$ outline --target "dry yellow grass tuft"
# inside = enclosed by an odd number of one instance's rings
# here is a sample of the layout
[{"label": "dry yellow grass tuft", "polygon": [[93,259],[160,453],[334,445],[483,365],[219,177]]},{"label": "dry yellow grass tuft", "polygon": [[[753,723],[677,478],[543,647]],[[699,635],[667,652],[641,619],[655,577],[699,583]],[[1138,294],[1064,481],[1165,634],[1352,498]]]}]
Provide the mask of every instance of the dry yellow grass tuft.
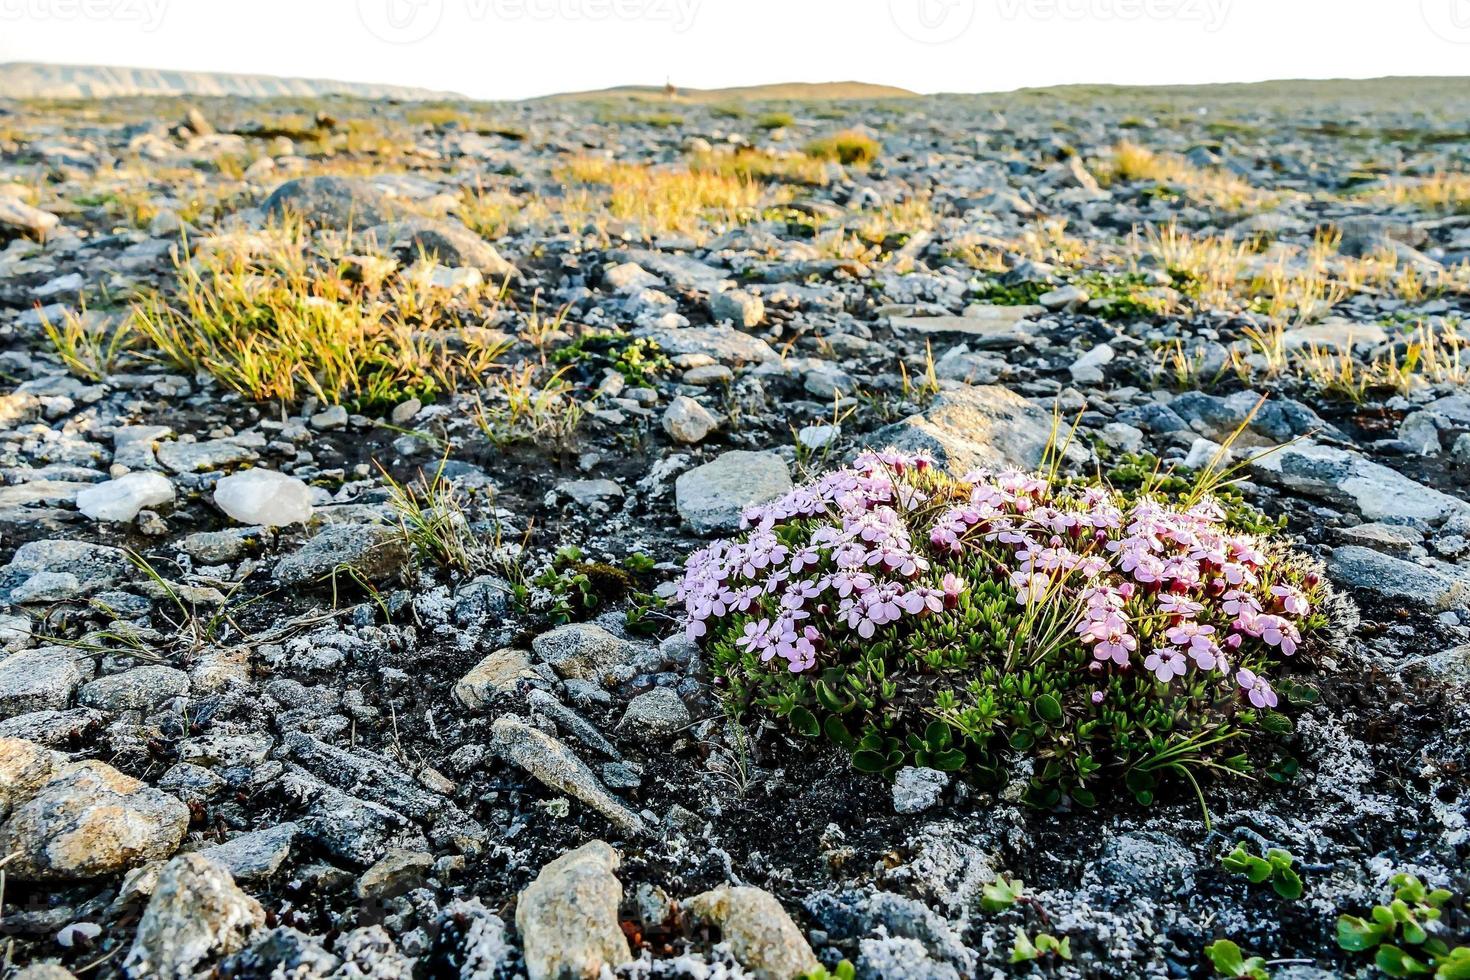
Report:
[{"label": "dry yellow grass tuft", "polygon": [[1167,186],[1196,203],[1231,212],[1258,210],[1272,204],[1276,198],[1223,169],[1196,167],[1183,157],[1174,154],[1156,152],[1128,141],[1115,145],[1111,158],[1098,169],[1099,179],[1106,184],[1122,181],[1148,181]]},{"label": "dry yellow grass tuft", "polygon": [[[592,156],[572,157],[554,171],[555,178],[574,188],[565,201],[564,211],[580,212],[590,207],[615,219],[636,223],[645,233],[677,231],[690,233],[734,225],[754,218],[763,199],[762,185],[747,176],[675,167],[658,167],[620,162]],[[591,188],[605,188],[605,195],[593,202]],[[588,196],[577,196],[576,189],[588,192]]]},{"label": "dry yellow grass tuft", "polygon": [[824,161],[799,153],[779,153],[758,149],[742,149],[737,151],[704,151],[693,154],[690,159],[690,168],[695,171],[713,173],[729,177],[766,182],[789,183],[822,186],[829,182],[828,167]]},{"label": "dry yellow grass tuft", "polygon": [[817,159],[835,161],[844,165],[865,164],[871,163],[881,155],[881,145],[871,137],[857,130],[846,130],[810,141],[804,149],[807,155]]},{"label": "dry yellow grass tuft", "polygon": [[176,263],[177,280],[171,293],[152,292],[133,305],[131,324],[166,360],[190,372],[208,372],[228,387],[254,399],[293,402],[310,393],[326,404],[345,404],[363,409],[393,405],[410,396],[429,397],[454,388],[461,378],[482,376],[505,350],[496,338],[462,327],[450,293],[429,283],[424,275],[405,274],[380,291],[348,276],[347,241],[330,251],[319,250],[300,222],[287,220],[240,248],[227,242],[211,249],[185,249]]},{"label": "dry yellow grass tuft", "polygon": [[1457,213],[1470,212],[1470,174],[1458,172],[1442,172],[1418,179],[1396,179],[1374,187],[1364,193],[1363,197],[1373,203],[1391,205],[1412,205],[1427,211]]}]

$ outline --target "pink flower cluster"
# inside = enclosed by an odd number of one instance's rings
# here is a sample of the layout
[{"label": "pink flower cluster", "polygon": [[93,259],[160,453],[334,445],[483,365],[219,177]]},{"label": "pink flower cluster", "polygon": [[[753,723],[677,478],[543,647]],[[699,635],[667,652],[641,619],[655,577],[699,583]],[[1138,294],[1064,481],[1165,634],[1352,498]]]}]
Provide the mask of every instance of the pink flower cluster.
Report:
[{"label": "pink flower cluster", "polygon": [[[1291,656],[1301,641],[1298,623],[1312,608],[1300,587],[1276,581],[1257,537],[1229,532],[1220,506],[1206,499],[1182,509],[1145,496],[1130,503],[1105,487],[1067,488],[1017,471],[969,473],[958,482],[930,475],[928,458],[889,451],[861,455],[851,469],[839,470],[744,515],[749,532],[743,541],[720,541],[690,557],[678,591],[692,639],[706,635],[711,621],[742,612],[755,616],[736,643],[766,661],[780,656],[792,672],[811,669],[836,630],[867,640],[900,622],[953,609],[967,584],[944,566],[977,558],[1007,577],[1018,604],[1058,603],[1068,612],[1071,633],[1090,650],[1094,671],[1140,666],[1166,684],[1195,671],[1231,678],[1256,707],[1275,706],[1278,697],[1266,679],[1243,667],[1232,674],[1232,661],[1248,642]],[[779,533],[787,521],[816,519],[809,535]]]},{"label": "pink flower cluster", "polygon": [[[927,459],[887,453],[863,455],[852,469],[836,471],[765,506],[748,509],[743,522],[752,529],[743,542],[721,541],[690,556],[677,596],[686,609],[688,635],[694,639],[706,635],[708,621],[758,608],[762,595],[776,599],[777,612],[748,623],[736,645],[768,661],[780,656],[793,672],[812,668],[827,639],[811,622],[813,611],[825,614],[864,640],[902,619],[939,612],[957,599],[961,584],[950,578],[936,588],[915,581],[931,569],[930,560],[913,545],[904,513],[926,499],[920,491],[899,479],[903,473],[928,467]],[[774,528],[787,521],[820,516],[830,519],[816,528],[805,543],[794,549],[782,543]]]}]

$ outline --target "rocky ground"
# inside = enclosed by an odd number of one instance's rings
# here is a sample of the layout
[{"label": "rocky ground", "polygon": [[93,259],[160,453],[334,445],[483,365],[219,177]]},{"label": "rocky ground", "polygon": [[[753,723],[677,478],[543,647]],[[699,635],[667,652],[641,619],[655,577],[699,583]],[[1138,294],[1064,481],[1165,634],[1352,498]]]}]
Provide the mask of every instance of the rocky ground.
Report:
[{"label": "rocky ground", "polygon": [[[1460,321],[1470,308],[1470,126],[1464,82],[1425,81],[1144,92],[1065,90],[998,97],[755,105],[567,102],[505,105],[263,101],[0,103],[0,890],[5,969],[25,976],[418,977],[794,977],[847,959],[860,977],[1210,976],[1204,945],[1228,936],[1283,978],[1372,975],[1371,959],[1338,949],[1334,921],[1385,899],[1390,875],[1407,871],[1457,894],[1444,921],[1463,942],[1470,673],[1470,407]],[[1097,473],[1146,452],[1171,467],[1201,467],[1226,443],[1246,495],[1326,566],[1359,615],[1303,675],[1321,698],[1297,708],[1275,778],[1207,780],[1209,827],[1194,795],[1057,813],[922,770],[888,783],[756,717],[729,718],[698,650],[663,603],[685,555],[757,503],[873,444],[931,449],[945,462],[1037,465],[1057,412],[1079,420],[1068,465]],[[221,322],[372,313],[374,386],[344,386],[322,343],[262,364],[241,346],[168,344],[210,315],[186,300],[232,295]],[[1297,856],[1306,894],[1292,902],[1223,871],[1219,859],[1239,839]],[[1017,930],[1067,939],[1070,955],[1010,965]],[[1025,880],[1024,900],[987,910],[982,891],[1000,875]]]}]

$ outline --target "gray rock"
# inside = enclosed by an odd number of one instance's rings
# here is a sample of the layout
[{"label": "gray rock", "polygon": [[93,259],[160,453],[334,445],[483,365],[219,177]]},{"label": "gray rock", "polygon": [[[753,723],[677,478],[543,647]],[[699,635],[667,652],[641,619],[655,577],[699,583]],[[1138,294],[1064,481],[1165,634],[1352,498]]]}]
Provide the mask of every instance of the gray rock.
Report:
[{"label": "gray rock", "polygon": [[515,690],[522,681],[536,680],[538,676],[531,667],[530,655],[525,651],[512,648],[501,648],[489,654],[456,683],[453,693],[457,700],[471,710],[487,708],[499,696]]},{"label": "gray rock", "polygon": [[648,832],[643,820],[609,793],[596,776],[570,749],[552,737],[521,722],[508,718],[499,718],[492,725],[492,748],[501,758],[522,769],[547,786],[581,801],[601,814],[622,831],[630,835],[642,835]]},{"label": "gray rock", "polygon": [[606,843],[596,839],[562,855],[542,867],[535,880],[522,891],[517,899],[516,924],[521,937],[528,980],[565,980],[596,977],[631,961],[633,956],[620,927],[618,910],[624,890],[614,874],[620,863],[619,853]]},{"label": "gray rock", "polygon": [[123,774],[101,762],[85,761],[62,766],[26,803],[16,807],[0,831],[0,849],[17,857],[7,865],[6,872],[23,881],[48,881],[92,878],[111,874],[148,861],[168,857],[180,846],[189,821],[189,809],[176,799]]},{"label": "gray rock", "polygon": [[605,513],[612,506],[624,498],[624,490],[615,482],[608,479],[590,479],[584,480],[565,481],[556,485],[555,490],[557,496],[571,501],[578,506],[589,511]]},{"label": "gray rock", "polygon": [[514,953],[506,933],[506,924],[502,919],[485,908],[478,898],[451,900],[439,913],[435,923],[441,935],[459,936],[459,977],[463,980],[495,980],[499,977],[509,975]]},{"label": "gray rock", "polygon": [[158,788],[178,798],[187,804],[205,803],[219,794],[226,784],[225,779],[213,771],[188,762],[179,762],[169,768],[158,781]]},{"label": "gray rock", "polygon": [[1327,352],[1347,351],[1356,348],[1371,348],[1387,342],[1389,336],[1382,326],[1371,322],[1361,323],[1334,316],[1329,317],[1318,323],[1295,327],[1282,333],[1282,341],[1285,349],[1293,351],[1314,348]]},{"label": "gray rock", "polygon": [[[1177,395],[1167,408],[1185,421],[1197,432],[1217,441],[1223,441],[1244,424],[1248,432],[1265,440],[1278,443],[1319,432],[1340,438],[1341,432],[1302,403],[1284,398],[1271,398],[1263,402],[1259,393],[1247,389],[1224,398],[1197,391],[1190,391]],[[1252,440],[1247,439],[1241,445],[1251,444]]]},{"label": "gray rock", "polygon": [[1115,836],[1105,842],[1097,858],[1084,870],[1082,882],[1084,891],[1116,901],[1138,898],[1162,899],[1187,894],[1194,886],[1194,871],[1199,862],[1192,850],[1173,837],[1156,831],[1136,831]]},{"label": "gray rock", "polygon": [[402,894],[422,885],[434,867],[434,857],[430,852],[392,849],[359,877],[356,888],[356,893],[360,899],[382,901]]},{"label": "gray rock", "polygon": [[765,317],[764,303],[759,296],[739,289],[714,293],[709,298],[709,308],[711,317],[717,322],[730,321],[737,327],[752,328],[758,326]]},{"label": "gray rock", "polygon": [[370,865],[392,848],[425,849],[427,841],[402,813],[393,808],[340,791],[297,766],[288,766],[280,784],[285,797],[301,815],[298,819],[304,837],[341,859],[359,865]]},{"label": "gray rock", "polygon": [[277,187],[261,206],[267,216],[279,217],[289,212],[299,215],[312,225],[328,229],[367,228],[382,224],[402,210],[394,201],[367,181],[335,176],[314,176],[290,180]]},{"label": "gray rock", "polygon": [[4,821],[12,809],[30,800],[51,778],[59,767],[66,763],[65,756],[23,739],[0,737],[0,822]]},{"label": "gray rock", "polygon": [[1408,414],[1400,424],[1398,434],[1399,439],[1409,451],[1420,455],[1437,456],[1443,451],[1437,416],[1430,411],[1416,411]]},{"label": "gray rock", "polygon": [[404,262],[412,264],[423,255],[446,266],[474,268],[496,282],[509,276],[514,278],[520,275],[515,266],[503,258],[494,247],[458,221],[442,219],[411,218],[372,227],[366,235],[383,247],[392,248]]},{"label": "gray rock", "polygon": [[48,234],[58,226],[60,220],[56,215],[32,206],[8,196],[0,196],[0,227],[26,234],[38,239],[44,240]]},{"label": "gray rock", "polygon": [[77,651],[69,647],[49,646],[20,651],[0,660],[0,718],[9,718],[18,715],[47,710],[60,710],[68,707],[77,688],[86,678],[77,656]]},{"label": "gray rock", "polygon": [[[878,430],[863,441],[872,448],[893,447],[906,452],[928,451],[938,464],[959,475],[974,468],[1015,466],[1028,471],[1037,468],[1052,437],[1054,416],[1001,386],[960,386],[944,389],[926,411]],[[1067,449],[1067,459],[1077,465],[1085,461],[1088,453],[1074,442]]]},{"label": "gray rock", "polygon": [[1465,579],[1355,545],[1345,545],[1334,549],[1327,565],[1328,574],[1338,583],[1370,592],[1384,598],[1440,610],[1465,604],[1470,595],[1470,584]]},{"label": "gray rock", "polygon": [[1068,369],[1074,382],[1085,384],[1096,384],[1105,380],[1102,368],[1114,360],[1115,352],[1112,346],[1105,343],[1094,347],[1076,359]]},{"label": "gray rock", "polygon": [[83,733],[100,728],[107,717],[100,712],[85,708],[75,708],[63,710],[46,709],[15,716],[0,722],[0,737],[26,740],[53,748],[64,749],[71,746],[77,733]]},{"label": "gray rock", "polygon": [[508,581],[496,576],[480,576],[461,586],[455,593],[453,614],[455,622],[461,626],[500,624],[510,609],[510,601],[515,589]]},{"label": "gray rock", "polygon": [[1406,661],[1398,670],[1409,675],[1418,675],[1431,678],[1436,682],[1460,689],[1470,688],[1470,645],[1462,645]]},{"label": "gray rock", "polygon": [[132,668],[123,672],[99,678],[88,683],[78,693],[78,701],[86,706],[109,712],[133,710],[148,712],[157,708],[173,698],[186,696],[190,689],[189,677],[183,671],[163,665],[150,664]]},{"label": "gray rock", "polygon": [[342,523],[327,525],[292,554],[278,562],[274,571],[275,580],[285,586],[314,585],[340,574],[372,582],[382,582],[401,572],[411,559],[410,550],[402,532],[398,528],[377,524]]},{"label": "gray rock", "polygon": [[911,858],[888,875],[889,880],[901,884],[918,898],[952,917],[963,915],[977,903],[983,886],[993,881],[997,873],[989,856],[976,841],[973,829],[951,819],[927,824],[905,843]]},{"label": "gray rock", "polygon": [[679,515],[698,533],[706,534],[737,529],[744,509],[776,499],[793,487],[785,459],[774,453],[736,450],[724,453],[712,461],[679,475],[675,483],[676,504]]},{"label": "gray rock", "polygon": [[253,545],[261,539],[264,533],[264,527],[242,527],[216,531],[203,531],[190,534],[178,542],[179,549],[196,561],[206,564],[221,564],[236,561],[245,556]]},{"label": "gray rock", "polygon": [[873,934],[917,941],[930,958],[948,964],[963,976],[973,976],[978,956],[962,940],[946,920],[920,902],[891,892],[850,890],[838,893],[817,892],[805,900],[806,909],[832,941],[847,942]]},{"label": "gray rock", "polygon": [[124,550],[103,545],[67,540],[45,539],[25,543],[16,550],[9,565],[0,568],[0,601],[8,598],[11,590],[38,573],[53,573],[75,576],[77,593],[84,596],[118,586],[134,578],[138,569]]},{"label": "gray rock", "polygon": [[246,949],[229,957],[224,964],[230,968],[224,974],[245,977],[270,977],[277,973],[283,978],[294,980],[316,980],[330,976],[341,964],[341,960],[318,943],[317,940],[289,927],[278,927],[258,936],[255,942]]},{"label": "gray rock", "polygon": [[676,692],[669,688],[660,687],[652,689],[636,696],[630,701],[618,726],[646,736],[666,736],[682,730],[689,725],[691,716],[687,708]]},{"label": "gray rock", "polygon": [[236,881],[261,882],[270,880],[289,857],[295,842],[302,832],[299,824],[291,821],[263,830],[240,834],[223,843],[202,850],[198,853],[229,871]]},{"label": "gray rock", "polygon": [[377,924],[356,929],[340,937],[333,947],[343,960],[342,965],[330,975],[330,980],[358,980],[411,980],[414,975],[414,963],[400,952],[383,926]]},{"label": "gray rock", "polygon": [[744,364],[774,362],[779,360],[779,355],[764,341],[729,327],[708,327],[671,329],[667,328],[642,329],[634,332],[634,337],[644,337],[654,341],[668,355],[705,354],[724,365],[737,366]]},{"label": "gray rock", "polygon": [[532,648],[538,658],[550,665],[560,677],[582,679],[601,683],[612,676],[615,669],[631,661],[635,651],[632,645],[614,636],[601,627],[591,623],[571,623],[553,629],[536,637],[532,642]]},{"label": "gray rock", "polygon": [[1417,550],[1422,552],[1423,534],[1411,526],[1369,522],[1337,530],[1337,537],[1345,544],[1362,546],[1399,557],[1408,557]]},{"label": "gray rock", "polygon": [[533,689],[527,694],[527,703],[535,713],[550,719],[560,732],[568,732],[583,744],[612,759],[619,760],[621,756],[616,747],[606,740],[596,726],[570,708],[563,704],[545,690]]},{"label": "gray rock", "polygon": [[1075,285],[1067,285],[1046,292],[1037,297],[1037,301],[1049,310],[1058,310],[1077,307],[1088,302],[1090,297],[1087,291]]},{"label": "gray rock", "polygon": [[312,427],[320,431],[330,431],[345,428],[349,422],[349,415],[345,407],[341,405],[333,405],[311,416],[310,420]]},{"label": "gray rock", "polygon": [[902,977],[906,980],[960,980],[960,974],[952,965],[931,959],[924,945],[915,940],[902,937],[872,937],[859,940],[856,976],[862,980],[884,980],[891,977]]},{"label": "gray rock", "polygon": [[1032,318],[1045,314],[1046,308],[1039,306],[1010,306],[983,304],[974,304],[967,308],[962,316],[945,315],[933,316],[892,316],[889,320],[894,331],[901,334],[961,334],[974,338],[966,343],[981,348],[999,348],[1012,346],[1029,340],[1035,328]]},{"label": "gray rock", "polygon": [[678,443],[689,444],[698,444],[719,426],[718,420],[696,400],[687,396],[680,395],[671,400],[662,418],[662,425],[666,433]]},{"label": "gray rock", "polygon": [[775,897],[760,888],[724,885],[693,897],[684,903],[685,908],[695,919],[716,924],[738,962],[759,980],[793,980],[819,965],[813,952],[800,930]]},{"label": "gray rock", "polygon": [[1452,515],[1469,511],[1470,506],[1455,498],[1419,484],[1382,465],[1347,451],[1309,442],[1295,444],[1256,459],[1250,467],[1262,480],[1341,505],[1355,508],[1368,521],[1420,521],[1435,524]]},{"label": "gray rock", "polygon": [[195,473],[226,468],[257,459],[257,454],[249,448],[228,440],[218,439],[199,442],[188,442],[172,441],[160,443],[155,450],[158,461],[173,473]]},{"label": "gray rock", "polygon": [[950,777],[946,772],[920,767],[904,766],[897,773],[892,789],[893,806],[898,814],[910,814],[922,812],[937,805],[950,782]]},{"label": "gray rock", "polygon": [[157,885],[138,925],[134,941],[122,968],[130,977],[190,980],[201,963],[216,955],[229,954],[244,947],[251,934],[265,924],[265,914],[260,904],[239,889],[226,869],[199,854],[188,854],[172,859],[160,872]]}]

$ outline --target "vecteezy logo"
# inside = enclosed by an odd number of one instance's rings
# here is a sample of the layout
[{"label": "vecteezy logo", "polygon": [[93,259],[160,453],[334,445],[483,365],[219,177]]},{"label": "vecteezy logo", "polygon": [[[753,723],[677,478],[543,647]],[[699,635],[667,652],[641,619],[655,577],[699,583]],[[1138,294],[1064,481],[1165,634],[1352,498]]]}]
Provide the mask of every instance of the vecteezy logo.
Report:
[{"label": "vecteezy logo", "polygon": [[1470,44],[1470,0],[1420,0],[1421,13],[1427,25],[1440,39],[1459,44]]},{"label": "vecteezy logo", "polygon": [[411,44],[425,39],[438,27],[444,11],[444,0],[357,0],[359,19],[368,32],[384,42],[395,44]]},{"label": "vecteezy logo", "polygon": [[938,44],[954,40],[969,28],[975,13],[975,0],[889,0],[890,17],[899,31],[911,39],[921,43]]}]

